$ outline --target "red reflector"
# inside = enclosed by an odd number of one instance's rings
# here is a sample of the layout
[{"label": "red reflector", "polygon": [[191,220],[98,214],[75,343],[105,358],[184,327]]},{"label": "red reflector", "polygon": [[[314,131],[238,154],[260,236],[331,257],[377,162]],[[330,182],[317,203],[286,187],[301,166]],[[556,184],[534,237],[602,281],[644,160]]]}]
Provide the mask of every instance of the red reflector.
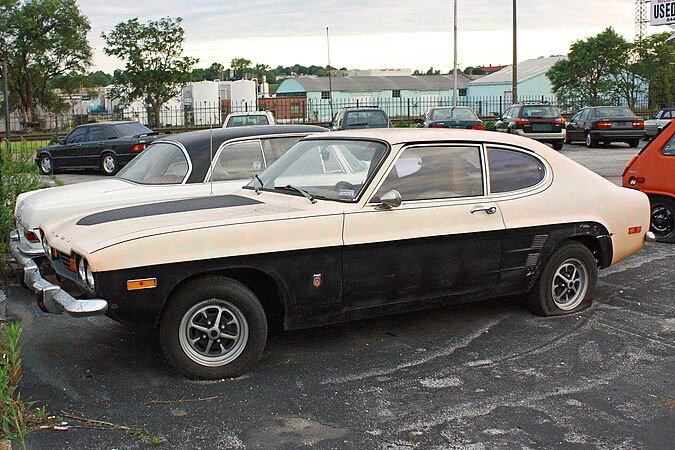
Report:
[{"label": "red reflector", "polygon": [[133,151],[141,151],[145,149],[147,145],[143,143],[141,144],[137,144],[132,146],[131,149]]},{"label": "red reflector", "polygon": [[636,226],[638,227],[632,227],[628,229],[628,233],[630,234],[634,234],[642,232],[641,231],[641,226]]},{"label": "red reflector", "polygon": [[529,125],[532,123],[528,120],[525,120],[521,118],[517,118],[516,120],[516,124],[521,125]]},{"label": "red reflector", "polygon": [[485,129],[483,125],[474,125],[473,127],[472,125],[472,129],[477,130],[483,130]]},{"label": "red reflector", "polygon": [[602,121],[597,124],[598,128],[604,128],[602,129],[612,128],[612,122],[606,121]]},{"label": "red reflector", "polygon": [[69,263],[69,267],[71,271],[76,272],[77,272],[77,266],[74,258],[70,258]]},{"label": "red reflector", "polygon": [[437,125],[431,125],[430,128],[444,128],[443,126]]},{"label": "red reflector", "polygon": [[644,128],[644,121],[640,120],[636,121],[632,121],[634,122],[632,124],[634,128]]},{"label": "red reflector", "polygon": [[37,234],[34,232],[28,230],[24,230],[24,235],[26,239],[30,242],[35,243],[40,242],[40,240]]}]

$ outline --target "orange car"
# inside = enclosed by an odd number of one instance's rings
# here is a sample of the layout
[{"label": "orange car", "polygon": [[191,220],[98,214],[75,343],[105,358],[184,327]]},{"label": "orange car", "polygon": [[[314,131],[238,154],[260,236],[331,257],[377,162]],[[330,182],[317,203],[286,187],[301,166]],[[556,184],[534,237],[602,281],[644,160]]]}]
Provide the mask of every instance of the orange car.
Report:
[{"label": "orange car", "polygon": [[651,205],[651,230],[660,242],[675,242],[675,119],[671,119],[670,123],[637,155],[632,158],[622,173],[622,186],[639,190],[648,195]]}]

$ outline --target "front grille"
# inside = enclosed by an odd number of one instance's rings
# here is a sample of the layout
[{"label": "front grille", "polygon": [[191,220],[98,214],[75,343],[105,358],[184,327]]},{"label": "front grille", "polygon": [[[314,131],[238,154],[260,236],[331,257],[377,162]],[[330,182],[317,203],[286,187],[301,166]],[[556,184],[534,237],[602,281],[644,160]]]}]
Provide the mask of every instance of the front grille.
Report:
[{"label": "front grille", "polygon": [[59,251],[57,251],[57,255],[56,259],[62,263],[65,269],[71,271],[70,264],[70,259],[71,259],[70,255],[68,255]]}]

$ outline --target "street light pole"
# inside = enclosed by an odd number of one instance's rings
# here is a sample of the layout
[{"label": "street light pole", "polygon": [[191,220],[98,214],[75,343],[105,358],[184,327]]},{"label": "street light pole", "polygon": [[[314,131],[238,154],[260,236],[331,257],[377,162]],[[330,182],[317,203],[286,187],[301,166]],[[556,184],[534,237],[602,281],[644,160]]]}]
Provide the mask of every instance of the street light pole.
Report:
[{"label": "street light pole", "polygon": [[513,17],[513,50],[512,73],[512,104],[516,103],[518,98],[517,91],[518,76],[517,59],[517,0],[513,0],[513,5],[512,9]]},{"label": "street light pole", "polygon": [[457,107],[458,84],[457,65],[457,0],[454,0],[454,11],[453,15],[454,23],[454,53],[453,76],[453,107]]},{"label": "street light pole", "polygon": [[[10,140],[10,126],[9,103],[8,80],[8,76],[7,61],[3,59],[2,65],[3,87],[3,98],[5,119],[6,135],[6,141],[7,151],[9,154]],[[0,163],[2,163],[2,158],[0,153]]]}]

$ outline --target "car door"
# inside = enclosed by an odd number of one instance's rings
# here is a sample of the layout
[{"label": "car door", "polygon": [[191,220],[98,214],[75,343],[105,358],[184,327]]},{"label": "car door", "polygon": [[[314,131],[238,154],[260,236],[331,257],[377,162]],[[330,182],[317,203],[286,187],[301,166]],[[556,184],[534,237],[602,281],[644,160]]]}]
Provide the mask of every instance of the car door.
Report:
[{"label": "car door", "polygon": [[99,167],[100,154],[107,139],[105,129],[103,125],[92,125],[87,127],[87,132],[84,140],[80,146],[76,146],[73,153],[80,167]]},{"label": "car door", "polygon": [[64,139],[64,144],[60,150],[59,148],[59,155],[54,155],[54,159],[61,159],[57,163],[55,160],[55,166],[64,167],[80,167],[79,156],[81,147],[86,138],[86,134],[87,126],[79,126],[72,130],[70,134]]},{"label": "car door", "polygon": [[[480,297],[494,288],[499,276],[503,223],[499,207],[486,196],[481,147],[477,145],[415,145],[403,149],[383,183],[363,210],[345,213],[343,267],[345,308],[352,309],[453,295],[469,298]],[[400,206],[387,209],[380,204],[381,196],[393,190],[399,192],[402,199]]]},{"label": "car door", "polygon": [[572,141],[583,140],[583,127],[580,132],[580,126],[579,122],[584,110],[582,110],[576,114],[571,118],[569,123],[568,123],[566,128],[567,138],[568,141]]}]

